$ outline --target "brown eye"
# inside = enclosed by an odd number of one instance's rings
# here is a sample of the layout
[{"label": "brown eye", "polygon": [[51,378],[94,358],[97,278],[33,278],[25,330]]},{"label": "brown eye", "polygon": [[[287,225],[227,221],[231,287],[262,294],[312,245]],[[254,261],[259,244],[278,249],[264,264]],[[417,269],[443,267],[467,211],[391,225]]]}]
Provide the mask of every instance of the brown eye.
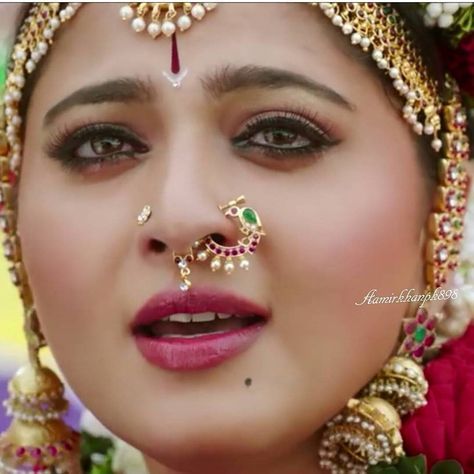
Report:
[{"label": "brown eye", "polygon": [[98,138],[91,141],[91,147],[94,152],[98,154],[107,154],[115,152],[120,151],[123,145],[123,141],[119,138],[115,137],[105,137],[103,138]]},{"label": "brown eye", "polygon": [[[299,134],[293,131],[289,130],[282,129],[278,129],[272,130],[270,129],[260,133],[255,136],[254,142],[263,145],[270,145],[282,147],[300,146],[301,147],[309,144],[310,140],[306,139]],[[256,139],[259,135],[264,138],[263,142]]]}]

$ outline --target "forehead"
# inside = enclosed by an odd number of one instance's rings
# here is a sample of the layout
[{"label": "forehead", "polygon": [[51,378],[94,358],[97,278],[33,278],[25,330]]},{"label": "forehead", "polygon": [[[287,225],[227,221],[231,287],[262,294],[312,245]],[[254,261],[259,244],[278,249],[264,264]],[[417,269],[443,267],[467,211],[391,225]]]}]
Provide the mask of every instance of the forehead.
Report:
[{"label": "forehead", "polygon": [[[190,70],[189,82],[201,72],[226,63],[243,64],[257,64],[287,68],[302,73],[318,73],[320,79],[324,79],[324,71],[333,70],[340,71],[348,61],[338,50],[332,39],[337,32],[321,14],[318,9],[305,4],[254,3],[250,4],[220,4],[200,21],[194,20],[190,29],[177,35],[181,61],[182,65]],[[145,74],[162,82],[162,70],[170,70],[171,54],[171,39],[161,35],[154,40],[145,32],[135,33],[130,24],[120,19],[119,10],[123,4],[86,4],[79,9],[76,16],[59,30],[44,69],[45,80],[49,85],[54,82],[54,95],[63,95],[90,82],[95,82],[120,75]]]}]

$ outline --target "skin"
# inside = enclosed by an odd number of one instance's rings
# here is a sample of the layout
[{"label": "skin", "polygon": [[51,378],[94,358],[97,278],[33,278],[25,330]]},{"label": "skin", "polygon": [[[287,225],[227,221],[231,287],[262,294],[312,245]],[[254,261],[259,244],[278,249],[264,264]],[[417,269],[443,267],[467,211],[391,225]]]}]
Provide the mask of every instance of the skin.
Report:
[{"label": "skin", "polygon": [[[57,38],[33,92],[27,115],[24,157],[19,194],[19,225],[24,259],[45,336],[65,376],[85,405],[113,432],[145,453],[150,474],[197,473],[255,474],[318,473],[316,452],[322,426],[379,370],[395,348],[402,317],[410,310],[405,304],[355,305],[374,287],[379,295],[397,294],[406,287],[422,291],[422,249],[424,224],[430,201],[412,133],[386,95],[376,75],[350,57],[335,35],[341,36],[318,11],[305,5],[273,4],[222,5],[178,38],[182,65],[190,70],[178,91],[161,74],[170,64],[170,40],[134,34],[118,17],[116,5],[95,4],[84,6]],[[138,351],[128,328],[137,310],[153,293],[176,288],[178,277],[171,252],[183,250],[198,237],[215,232],[234,243],[239,231],[216,207],[242,194],[259,213],[268,234],[253,257],[249,273],[239,271],[227,278],[203,265],[192,268],[194,286],[211,286],[240,294],[272,310],[272,318],[255,343],[245,352],[213,369],[183,373],[166,371],[150,365]],[[230,142],[252,117],[266,110],[285,111],[292,105],[304,106],[328,123],[340,143],[302,163],[293,155],[282,166],[256,149],[238,150]],[[84,122],[122,122],[151,147],[144,159],[84,174],[68,173],[43,150],[58,130]],[[334,89],[355,106],[351,110],[296,88],[238,90],[215,100],[206,95],[198,78],[227,63],[264,65],[297,72]],[[61,115],[47,128],[41,127],[44,116],[52,106],[80,87],[131,74],[150,76],[157,98],[145,103],[78,106]],[[152,204],[153,216],[146,226],[138,227],[134,220],[145,203]],[[162,248],[149,248],[151,240],[163,242]]]}]

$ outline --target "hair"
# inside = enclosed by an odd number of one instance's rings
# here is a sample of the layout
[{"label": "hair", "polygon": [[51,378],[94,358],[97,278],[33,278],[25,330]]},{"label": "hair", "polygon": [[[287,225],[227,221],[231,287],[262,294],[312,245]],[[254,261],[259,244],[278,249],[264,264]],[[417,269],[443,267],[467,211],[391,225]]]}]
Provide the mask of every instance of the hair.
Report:
[{"label": "hair", "polygon": [[[444,86],[445,70],[437,49],[440,39],[435,30],[426,27],[420,14],[419,8],[410,3],[393,3],[392,6],[404,20],[411,37],[418,49],[431,77],[435,79],[439,87],[438,92],[441,98],[447,97],[447,92]],[[431,138],[425,135],[414,138],[422,165],[426,171],[426,176],[428,183],[429,192],[433,191],[438,179],[438,171],[439,155],[431,146]],[[20,115],[23,119],[20,132],[22,141],[24,140],[24,130],[29,102],[36,83],[41,75],[41,71],[48,59],[47,55],[26,79],[22,97],[19,108]],[[377,68],[375,63],[368,54],[359,49],[347,44],[350,49],[350,54],[371,70],[381,79],[385,91],[388,97],[392,102],[397,101],[399,105],[401,100],[396,98],[391,80]],[[29,13],[32,3],[26,3],[18,13],[16,37]],[[471,133],[471,143],[474,142],[474,134]],[[474,126],[470,131],[474,132]]]}]

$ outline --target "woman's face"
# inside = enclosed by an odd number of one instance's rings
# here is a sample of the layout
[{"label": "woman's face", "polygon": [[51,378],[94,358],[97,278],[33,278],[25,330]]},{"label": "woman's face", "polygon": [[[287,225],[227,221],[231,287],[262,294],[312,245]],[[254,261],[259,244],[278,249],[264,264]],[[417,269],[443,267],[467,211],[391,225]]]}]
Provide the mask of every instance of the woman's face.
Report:
[{"label": "woman's face", "polygon": [[[428,205],[425,182],[411,132],[388,99],[377,77],[341,49],[338,31],[314,8],[300,4],[223,4],[177,38],[182,68],[189,69],[181,88],[173,88],[162,72],[170,71],[171,39],[137,34],[119,18],[117,5],[94,4],[82,7],[73,20],[60,31],[33,92],[29,106],[19,200],[19,227],[24,257],[43,331],[73,390],[107,427],[154,459],[150,464],[159,473],[158,463],[189,473],[240,472],[307,472],[316,463],[316,432],[375,374],[394,349],[405,304],[358,304],[372,288],[381,296],[396,294],[406,288],[421,288],[421,234]],[[220,233],[230,243],[240,236],[236,227],[217,207],[242,194],[261,217],[266,234],[251,261],[250,271],[239,270],[230,276],[210,270],[207,263],[192,266],[193,289],[205,288],[233,293],[266,308],[272,315],[247,350],[213,367],[201,370],[169,370],[150,364],[137,348],[130,326],[138,310],[154,293],[177,289],[180,277],[171,252],[183,252],[200,236]],[[45,122],[46,112],[75,91],[120,78],[141,79],[150,89],[134,100],[74,105]],[[97,123],[120,125],[121,135],[114,129],[73,141],[70,132]],[[135,218],[145,204],[153,206],[152,219],[141,228]],[[125,150],[116,163],[88,164],[111,151]]]}]

